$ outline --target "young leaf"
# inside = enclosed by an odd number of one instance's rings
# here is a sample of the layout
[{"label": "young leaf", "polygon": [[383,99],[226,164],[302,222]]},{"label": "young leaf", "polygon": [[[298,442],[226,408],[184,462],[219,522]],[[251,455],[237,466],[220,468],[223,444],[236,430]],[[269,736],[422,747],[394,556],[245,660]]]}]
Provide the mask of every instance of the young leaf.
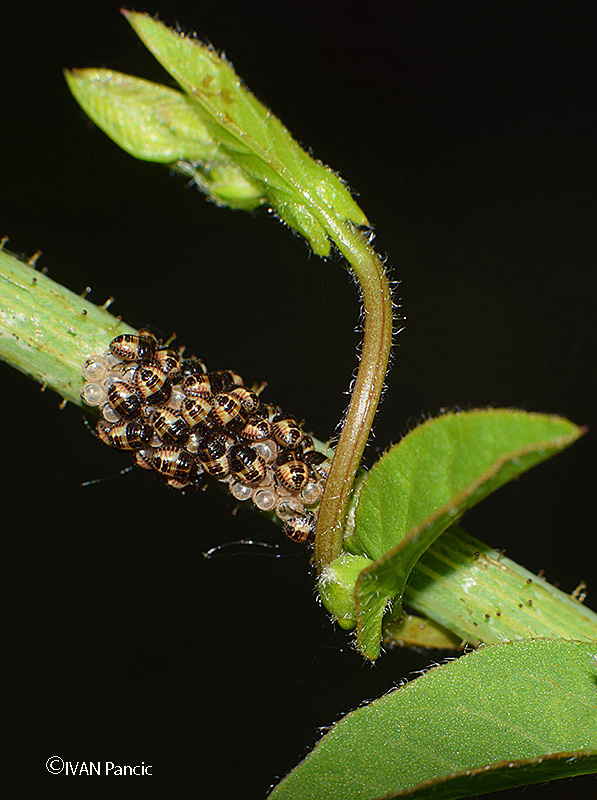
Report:
[{"label": "young leaf", "polygon": [[218,204],[245,210],[255,209],[265,200],[260,187],[246,177],[241,169],[225,157],[195,112],[195,104],[183,93],[155,83],[106,69],[82,69],[64,72],[67,83],[74,97],[88,115],[115,143],[136,158],[170,165],[173,169],[191,176],[200,188]]},{"label": "young leaf", "polygon": [[387,605],[392,600],[396,614],[409,575],[415,563],[430,545],[469,508],[508,481],[572,443],[582,434],[582,429],[560,417],[507,410],[487,410],[447,414],[417,427],[382,457],[372,470],[361,493],[356,515],[355,533],[347,544],[351,551],[376,560],[358,576],[355,592],[359,649],[370,659],[378,656],[382,617]]},{"label": "young leaf", "polygon": [[485,647],[430,670],[426,674],[375,701],[348,714],[323,737],[308,756],[270,793],[270,800],[313,798],[320,800],[373,800],[380,797],[459,798],[529,783],[591,772],[597,768],[597,668],[595,662],[597,643],[539,640],[523,640]]},{"label": "young leaf", "polygon": [[337,220],[366,226],[367,219],[342,182],[331,170],[313,159],[301,148],[281,122],[245,88],[229,63],[195,38],[177,33],[144,13],[124,12],[134,30],[157,59],[184,90],[184,94],[160,85],[107,70],[81,70],[65,73],[72,93],[91,118],[119,145],[137,158],[170,163],[193,175],[201,187],[219,203],[249,209],[267,201],[284,221],[308,239],[315,254],[328,255],[330,248],[330,232]]},{"label": "young leaf", "polygon": [[217,152],[217,146],[194,112],[193,103],[181,92],[158,84],[108,69],[81,69],[64,72],[65,78],[72,94],[88,116],[117,144],[134,157],[145,160],[168,164],[181,160],[206,160],[214,158]]},{"label": "young leaf", "polygon": [[[325,166],[311,158],[296,142],[282,123],[245,88],[230,64],[213,50],[192,37],[178,34],[145,13],[125,12],[126,17],[137,34],[157,59],[196,104],[197,113],[213,137],[230,156],[245,169],[248,176],[263,183],[265,194],[283,219],[310,239],[315,252],[324,253],[316,247],[323,247],[328,251],[327,236],[319,214],[326,208],[339,218],[361,225],[367,224],[367,219],[337,176]],[[316,246],[317,236],[323,237]]]},{"label": "young leaf", "polygon": [[[267,202],[280,218],[308,240],[315,254],[329,255],[332,241],[349,264],[360,286],[364,310],[364,336],[360,362],[320,506],[315,537],[315,561],[318,571],[341,555],[344,526],[350,498],[350,492],[373,422],[387,368],[392,341],[393,315],[391,292],[384,265],[365,235],[357,227],[369,222],[337,175],[303,150],[280,121],[246,89],[228,62],[196,39],[171,30],[145,13],[123,12],[137,34],[184,91],[190,106],[181,105],[180,98],[159,87],[146,82],[128,79],[150,112],[141,118],[119,83],[126,84],[127,76],[120,77],[113,86],[102,80],[102,70],[81,71],[68,77],[74,93],[106,132],[137,157],[164,158],[168,151],[182,154],[189,147],[191,157],[180,157],[170,166],[189,175],[218,204],[249,210]],[[209,148],[210,140],[216,146],[212,157],[206,158],[196,148],[197,142]]]}]

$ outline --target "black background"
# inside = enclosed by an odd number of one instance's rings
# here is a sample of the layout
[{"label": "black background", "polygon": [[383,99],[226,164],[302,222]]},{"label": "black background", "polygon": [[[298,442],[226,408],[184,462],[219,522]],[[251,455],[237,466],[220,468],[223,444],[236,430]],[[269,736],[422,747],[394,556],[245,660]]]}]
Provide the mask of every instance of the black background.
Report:
[{"label": "black background", "polygon": [[[346,178],[377,230],[377,246],[388,258],[405,318],[368,459],[440,408],[499,406],[555,412],[595,428],[592,311],[595,111],[592,23],[585,3],[464,4],[422,3],[266,3],[231,6],[168,1],[143,9],[200,34],[226,53],[248,85],[316,155]],[[3,417],[3,664],[12,746],[3,770],[13,783],[12,797],[24,797],[37,780],[65,792],[67,778],[45,776],[46,757],[153,764],[153,778],[125,784],[127,797],[190,790],[197,796],[258,798],[305,754],[324,727],[366,698],[376,697],[443,654],[390,651],[373,667],[363,662],[315,601],[306,554],[253,514],[231,515],[233,505],[215,492],[181,497],[140,471],[84,488],[81,481],[115,474],[126,461],[89,437],[76,408],[58,412],[58,398],[3,366],[0,401]],[[151,323],[185,343],[213,368],[235,368],[248,380],[268,380],[267,397],[303,418],[322,439],[331,433],[342,414],[355,357],[359,309],[353,285],[337,258],[323,262],[267,214],[221,211],[163,168],[133,160],[85,120],[64,84],[60,68],[103,65],[171,84],[119,15],[117,2],[48,5],[37,11],[15,4],[2,12],[1,85],[0,232],[10,235],[10,249],[28,255],[40,248],[51,277],[78,292],[89,284],[98,303],[115,294],[114,311],[136,326]],[[594,432],[581,442],[489,499],[464,520],[469,531],[571,592],[582,578],[594,586]],[[524,797],[593,797],[591,777],[525,789]],[[278,551],[255,547],[205,561],[204,549],[245,537],[280,546]],[[93,779],[102,796],[115,790],[114,780]],[[89,780],[77,779],[77,797],[92,793]]]}]

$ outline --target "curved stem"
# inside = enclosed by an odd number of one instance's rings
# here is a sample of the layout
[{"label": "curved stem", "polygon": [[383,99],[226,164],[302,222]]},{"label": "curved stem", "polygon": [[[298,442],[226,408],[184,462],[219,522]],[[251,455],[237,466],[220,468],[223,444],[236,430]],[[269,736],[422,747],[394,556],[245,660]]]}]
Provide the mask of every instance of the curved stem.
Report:
[{"label": "curved stem", "polygon": [[[0,248],[0,283],[3,287],[0,308],[0,357],[77,405],[81,403],[79,393],[82,385],[81,366],[88,354],[104,349],[116,332],[130,332],[134,329],[84,298],[62,287]],[[381,260],[362,235],[349,224],[320,212],[330,236],[349,263],[361,286],[364,308],[364,340],[360,364],[320,508],[315,547],[315,556],[319,570],[340,555],[346,514],[354,479],[367,441],[383,386],[392,340],[392,306],[390,289]]]},{"label": "curved stem", "polygon": [[393,329],[393,316],[391,291],[382,261],[361,233],[349,224],[340,222],[331,215],[325,219],[326,227],[335,244],[349,263],[360,285],[364,309],[364,339],[360,362],[349,405],[342,427],[320,508],[315,541],[315,561],[319,572],[341,554],[344,527],[352,486],[368,439],[383,387],[391,349]]}]

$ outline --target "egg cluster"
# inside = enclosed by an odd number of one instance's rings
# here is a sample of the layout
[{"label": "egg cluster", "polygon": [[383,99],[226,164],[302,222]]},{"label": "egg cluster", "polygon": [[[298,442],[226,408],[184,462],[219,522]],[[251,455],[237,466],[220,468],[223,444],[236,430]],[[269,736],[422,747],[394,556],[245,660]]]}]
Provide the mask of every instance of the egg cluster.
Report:
[{"label": "egg cluster", "polygon": [[330,459],[315,449],[312,439],[303,432],[299,423],[277,407],[260,401],[258,387],[246,387],[240,375],[230,370],[208,371],[204,363],[195,356],[183,358],[181,352],[164,346],[147,330],[134,334],[122,334],[112,340],[107,351],[88,358],[83,367],[84,385],[80,394],[86,404],[97,408],[102,416],[97,425],[99,438],[107,445],[134,453],[135,462],[142,468],[156,471],[169,486],[180,489],[201,484],[207,475],[227,485],[232,495],[239,501],[251,500],[259,510],[273,512],[283,521],[285,534],[295,541],[305,541],[313,536],[317,510],[331,463]]}]

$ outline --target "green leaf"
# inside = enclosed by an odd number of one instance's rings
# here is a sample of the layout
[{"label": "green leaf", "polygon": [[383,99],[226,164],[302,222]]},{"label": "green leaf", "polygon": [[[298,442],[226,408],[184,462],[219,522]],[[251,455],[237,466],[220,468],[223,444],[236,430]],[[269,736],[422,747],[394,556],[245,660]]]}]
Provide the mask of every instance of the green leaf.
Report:
[{"label": "green leaf", "polygon": [[357,633],[359,648],[369,659],[378,656],[383,614],[391,601],[397,617],[407,579],[415,563],[433,542],[468,509],[508,481],[572,443],[582,434],[582,430],[561,417],[507,410],[486,410],[447,414],[417,427],[381,458],[373,468],[361,493],[356,515],[355,532],[348,543],[350,551],[372,558],[374,562],[360,573],[356,583]]},{"label": "green leaf", "polygon": [[[124,12],[133,29],[183,90],[189,105],[181,105],[180,97],[159,87],[155,90],[162,104],[153,98],[153,85],[122,77],[121,83],[130,80],[150,114],[141,116],[119,87],[104,81],[98,105],[97,86],[78,87],[75,77],[70,79],[74,94],[89,105],[96,121],[135,155],[160,159],[178,156],[170,166],[191,176],[215,203],[249,210],[265,202],[285,222],[306,238],[315,254],[328,256],[332,242],[347,261],[361,288],[364,307],[364,340],[358,372],[320,507],[315,540],[315,561],[318,571],[342,553],[342,535],[352,486],[377,408],[391,348],[393,321],[391,291],[383,263],[374,250],[366,233],[356,228],[369,223],[338,175],[303,151],[281,122],[246,89],[228,62],[196,39],[171,30],[145,14]],[[204,159],[200,151],[187,153],[189,143],[214,144],[214,153]],[[183,117],[180,126],[170,124],[172,107]],[[114,88],[116,95],[114,101],[107,95]]]},{"label": "green leaf", "polygon": [[306,237],[317,254],[326,255],[329,251],[328,229],[329,217],[364,225],[368,221],[340,179],[328,168],[311,158],[298,144],[279,120],[246,89],[230,64],[212,49],[191,37],[176,33],[148,15],[134,12],[124,12],[136,33],[161,64],[179,84],[193,104],[197,116],[218,148],[220,154],[242,170],[247,180],[260,186],[263,195],[283,220]]},{"label": "green leaf", "polygon": [[372,800],[383,797],[456,798],[595,771],[597,767],[597,668],[595,662],[597,643],[539,640],[524,640],[485,647],[433,669],[417,679],[348,714],[321,739],[310,754],[271,792],[269,800],[308,800]]},{"label": "green leaf", "polygon": [[410,614],[402,614],[400,619],[389,623],[384,630],[384,640],[394,645],[406,647],[451,650],[462,649],[463,643],[462,637],[457,636],[433,620]]},{"label": "green leaf", "polygon": [[107,69],[64,70],[65,78],[72,94],[88,116],[122,148],[136,158],[167,164],[180,160],[209,160],[217,154],[217,146],[194,112],[193,103],[181,92],[161,85]]},{"label": "green leaf", "polygon": [[117,144],[132,156],[149,161],[167,164],[178,171],[191,176],[199,187],[218,204],[251,211],[265,201],[261,188],[250,181],[239,167],[229,161],[222,153],[195,112],[195,105],[185,94],[158,84],[106,69],[83,69],[64,72],[67,83],[74,97],[91,119]]},{"label": "green leaf", "polygon": [[137,158],[168,164],[193,177],[200,188],[218,204],[250,210],[265,202],[269,203],[281,219],[308,239],[315,254],[326,255],[330,252],[330,237],[335,240],[339,234],[338,223],[348,222],[366,226],[369,222],[338,176],[303,150],[280,121],[245,88],[230,64],[212,49],[192,37],[175,32],[146,14],[123,11],[131,26],[157,59],[178,83],[184,92],[110,70],[96,69],[65,71],[66,80],[74,96],[92,120],[126,151]]},{"label": "green leaf", "polygon": [[325,606],[334,616],[339,625],[346,630],[351,630],[356,626],[357,618],[354,591],[356,582],[360,573],[367,567],[372,564],[372,560],[366,557],[343,552],[340,557],[333,561],[323,569],[319,581],[319,590],[321,598]]}]

